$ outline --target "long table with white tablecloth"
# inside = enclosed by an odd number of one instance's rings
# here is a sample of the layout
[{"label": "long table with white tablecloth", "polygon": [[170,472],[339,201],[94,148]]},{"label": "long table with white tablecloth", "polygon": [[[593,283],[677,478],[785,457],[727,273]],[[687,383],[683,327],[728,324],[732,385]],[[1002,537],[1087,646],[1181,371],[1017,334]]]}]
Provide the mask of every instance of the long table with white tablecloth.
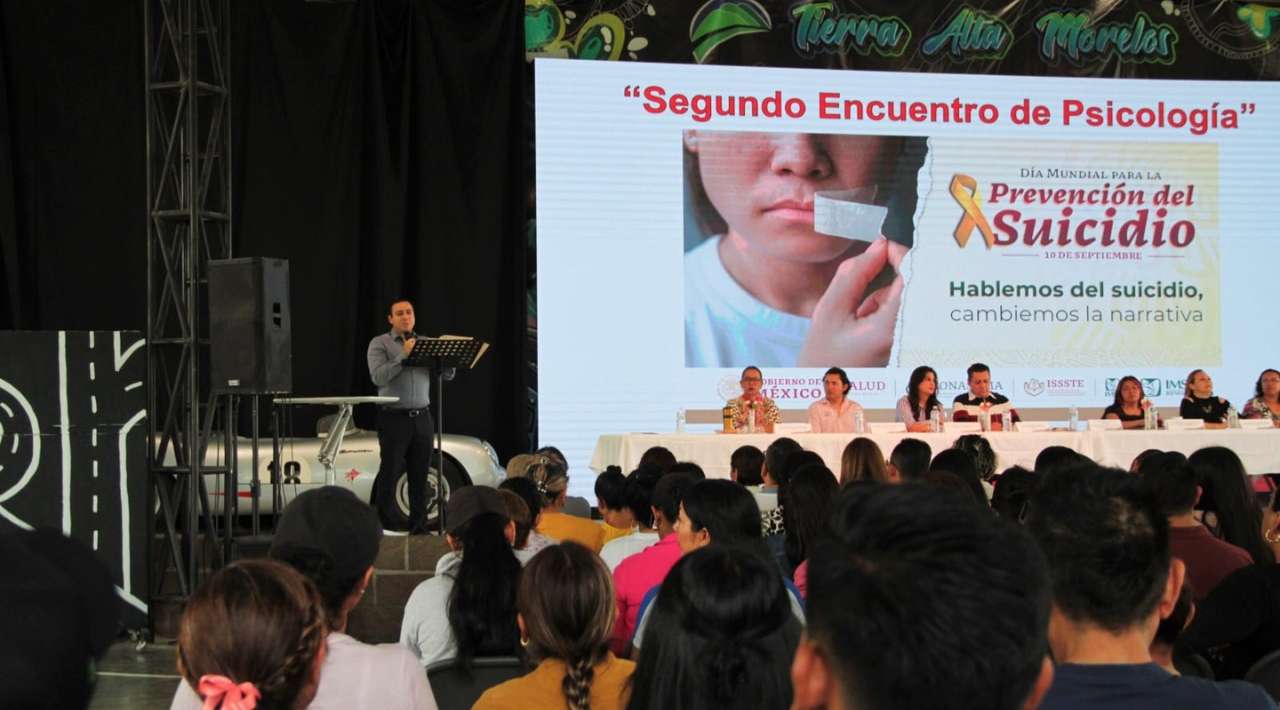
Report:
[{"label": "long table with white tablecloth", "polygon": [[[998,457],[997,470],[1016,465],[1032,468],[1039,452],[1050,446],[1066,446],[1103,464],[1127,469],[1135,456],[1146,448],[1179,451],[1188,455],[1205,446],[1224,446],[1238,453],[1250,475],[1280,471],[1280,429],[1254,430],[1218,430],[1149,431],[1141,430],[1010,432],[983,432]],[[794,439],[804,448],[819,454],[833,472],[839,473],[842,451],[856,435],[803,433],[781,434],[648,433],[601,434],[596,444],[590,466],[597,473],[610,465],[620,466],[624,472],[633,471],[644,451],[653,446],[665,446],[678,460],[696,462],[709,477],[728,478],[730,456],[736,448],[749,444],[764,450],[775,438],[786,435]],[[901,439],[911,437],[926,441],[935,453],[951,446],[960,433],[897,433],[870,433],[862,435],[875,441],[887,457]]]}]

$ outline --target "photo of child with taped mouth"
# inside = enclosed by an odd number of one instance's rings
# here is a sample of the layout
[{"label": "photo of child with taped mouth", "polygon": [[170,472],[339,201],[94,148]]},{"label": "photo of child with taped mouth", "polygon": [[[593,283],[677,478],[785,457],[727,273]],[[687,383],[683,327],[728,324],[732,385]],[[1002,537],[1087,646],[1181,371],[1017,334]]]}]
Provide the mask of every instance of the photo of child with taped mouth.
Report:
[{"label": "photo of child with taped mouth", "polygon": [[753,364],[765,367],[881,367],[888,364],[903,285],[899,266],[913,242],[917,176],[928,150],[925,137],[687,130],[683,133],[685,218],[684,297],[685,367],[742,367]]}]

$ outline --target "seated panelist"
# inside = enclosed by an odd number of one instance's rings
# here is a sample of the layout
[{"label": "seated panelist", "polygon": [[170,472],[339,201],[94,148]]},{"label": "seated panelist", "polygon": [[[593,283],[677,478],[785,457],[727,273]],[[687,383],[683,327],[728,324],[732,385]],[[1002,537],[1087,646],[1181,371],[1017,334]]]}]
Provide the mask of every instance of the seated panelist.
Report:
[{"label": "seated panelist", "polygon": [[1144,429],[1146,413],[1151,405],[1150,401],[1146,398],[1143,386],[1138,378],[1130,374],[1121,378],[1117,386],[1113,403],[1103,410],[1103,419],[1118,419],[1124,429]]},{"label": "seated panelist", "polygon": [[755,432],[773,433],[775,424],[781,422],[781,415],[774,401],[762,394],[763,378],[761,370],[754,366],[748,366],[743,370],[740,382],[742,394],[728,401],[727,405],[730,409],[734,431],[745,432],[750,430],[749,423],[753,418]]},{"label": "seated panelist", "polygon": [[1203,369],[1196,369],[1189,374],[1186,381],[1184,396],[1180,408],[1180,416],[1184,419],[1204,419],[1206,429],[1219,429],[1226,428],[1227,413],[1231,406],[1228,400],[1214,395],[1212,379]]},{"label": "seated panelist", "polygon": [[982,363],[974,363],[967,370],[969,391],[955,397],[953,404],[953,420],[958,422],[978,420],[984,411],[991,414],[991,430],[1003,430],[1006,418],[1010,424],[1021,420],[1008,398],[991,390],[991,373],[989,367]]},{"label": "seated panelist", "polygon": [[850,383],[844,370],[838,367],[832,367],[826,371],[823,380],[825,397],[813,403],[808,410],[808,415],[811,431],[815,433],[854,433],[856,429],[856,414],[863,409],[859,404],[847,397],[850,387]]}]

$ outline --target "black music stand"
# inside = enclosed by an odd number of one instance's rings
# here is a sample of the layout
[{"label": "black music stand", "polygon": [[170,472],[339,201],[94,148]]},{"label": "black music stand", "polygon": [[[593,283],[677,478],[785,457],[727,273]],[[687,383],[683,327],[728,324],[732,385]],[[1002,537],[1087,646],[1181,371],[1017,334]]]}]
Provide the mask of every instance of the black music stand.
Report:
[{"label": "black music stand", "polygon": [[437,469],[436,474],[436,501],[440,534],[444,536],[446,523],[445,501],[443,497],[444,487],[443,432],[443,397],[444,381],[453,379],[455,369],[471,369],[489,347],[487,343],[471,337],[450,336],[438,338],[418,338],[412,350],[402,362],[404,366],[432,368],[435,379]]}]

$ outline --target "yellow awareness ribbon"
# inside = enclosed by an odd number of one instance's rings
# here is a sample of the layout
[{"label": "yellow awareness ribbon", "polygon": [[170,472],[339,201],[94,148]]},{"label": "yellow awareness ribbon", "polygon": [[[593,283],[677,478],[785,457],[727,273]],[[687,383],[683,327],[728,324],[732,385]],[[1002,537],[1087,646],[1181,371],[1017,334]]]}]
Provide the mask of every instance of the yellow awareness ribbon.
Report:
[{"label": "yellow awareness ribbon", "polygon": [[962,249],[966,244],[974,228],[978,229],[982,235],[989,250],[994,245],[994,235],[975,198],[978,193],[978,183],[973,177],[962,174],[954,174],[949,187],[950,193],[965,212],[962,216],[954,232],[954,237]]}]

